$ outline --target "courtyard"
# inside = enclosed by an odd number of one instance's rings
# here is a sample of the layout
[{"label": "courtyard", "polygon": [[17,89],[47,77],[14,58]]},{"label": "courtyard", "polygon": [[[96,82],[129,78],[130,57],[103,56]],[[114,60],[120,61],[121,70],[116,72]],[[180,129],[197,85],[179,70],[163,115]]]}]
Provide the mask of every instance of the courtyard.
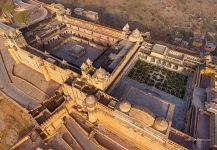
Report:
[{"label": "courtyard", "polygon": [[186,113],[188,109],[189,103],[190,102],[186,99],[182,100],[179,98],[162,91],[152,86],[152,87],[149,86],[145,84],[141,83],[126,76],[125,76],[121,78],[121,80],[116,84],[115,88],[111,91],[111,95],[121,100],[126,100],[135,105],[142,107],[147,108],[153,112],[156,116],[161,117],[166,117],[169,109],[168,110],[170,104],[174,104],[175,108],[172,121],[172,127],[182,131],[185,127],[185,123]]},{"label": "courtyard", "polygon": [[129,71],[128,77],[141,83],[146,84],[149,86],[152,86],[167,93],[177,97],[183,99],[185,95],[186,88],[185,88],[187,83],[188,77],[189,76],[181,74],[165,69],[155,65],[150,64],[140,60],[138,60],[135,65],[130,72]]},{"label": "courtyard", "polygon": [[[90,45],[83,43],[71,40],[71,41],[64,43],[63,45],[56,49],[51,52],[51,54],[58,58],[59,58],[63,59],[72,64],[79,67],[81,66],[83,62],[85,62],[88,58],[93,61],[97,59],[103,52],[103,50],[98,49],[90,46]],[[72,51],[71,53],[73,47],[81,47],[83,48],[82,53],[82,55],[77,55],[79,56],[72,55]]]}]

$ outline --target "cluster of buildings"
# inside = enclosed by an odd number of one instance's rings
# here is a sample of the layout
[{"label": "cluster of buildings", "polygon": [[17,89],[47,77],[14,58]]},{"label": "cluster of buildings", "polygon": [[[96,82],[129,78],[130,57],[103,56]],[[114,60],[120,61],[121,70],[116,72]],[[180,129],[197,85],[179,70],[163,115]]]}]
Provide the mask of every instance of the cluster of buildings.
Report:
[{"label": "cluster of buildings", "polygon": [[87,11],[82,8],[75,8],[74,11],[75,15],[77,15],[83,17],[84,17],[93,21],[97,21],[95,22],[99,21],[99,16],[97,12],[91,11]]},{"label": "cluster of buildings", "polygon": [[[215,40],[206,39],[205,35],[200,34],[198,33],[194,33],[193,37],[188,37],[191,39],[188,41],[181,39],[183,38],[176,37],[174,41],[175,44],[181,47],[191,49],[193,51],[202,51],[206,53],[209,53],[215,51],[217,46]],[[209,34],[209,33],[207,33],[207,36],[215,37],[210,35]]]},{"label": "cluster of buildings", "polygon": [[[5,44],[10,54],[17,63],[23,64],[44,75],[45,79],[49,81],[53,80],[61,85],[60,89],[52,96],[33,108],[29,113],[35,121],[35,128],[26,135],[21,138],[19,142],[12,147],[12,149],[38,148],[51,149],[147,149],[175,149],[179,150],[190,149],[200,149],[203,144],[199,144],[200,141],[198,135],[192,134],[193,126],[197,126],[198,122],[195,119],[200,111],[203,111],[210,116],[210,127],[202,129],[210,132],[210,136],[204,145],[206,145],[205,149],[214,148],[217,146],[216,133],[217,122],[216,121],[216,94],[217,83],[216,66],[215,57],[211,56],[201,57],[199,53],[188,51],[179,51],[171,49],[166,46],[158,44],[146,42],[146,34],[141,32],[137,29],[131,31],[128,24],[121,30],[114,29],[91,22],[86,21],[72,16],[68,9],[59,4],[42,5],[49,13],[48,17],[41,21],[19,29],[0,23],[0,30],[5,38]],[[138,60],[144,61],[150,64],[187,76],[188,79],[184,99],[178,98],[172,95],[129,79],[127,75]],[[208,97],[202,100],[197,98],[197,90],[203,90]],[[204,75],[210,78],[210,85],[207,87],[201,87]],[[197,107],[193,101],[199,101],[203,104]],[[75,13],[84,11],[76,8]],[[155,78],[161,78],[157,74]]]}]

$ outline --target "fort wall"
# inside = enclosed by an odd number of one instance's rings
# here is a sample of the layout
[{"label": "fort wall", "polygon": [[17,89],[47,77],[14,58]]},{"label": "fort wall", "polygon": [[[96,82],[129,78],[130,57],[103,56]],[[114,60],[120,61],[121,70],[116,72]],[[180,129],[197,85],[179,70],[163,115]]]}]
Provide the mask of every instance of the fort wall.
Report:
[{"label": "fort wall", "polygon": [[117,78],[121,72],[133,56],[139,48],[140,44],[138,41],[129,51],[127,55],[122,60],[115,70],[113,71],[109,78],[108,82],[105,83],[105,87],[102,89],[101,90],[105,91]]},{"label": "fort wall", "polygon": [[[110,131],[116,134],[122,138],[130,143],[134,144],[137,147],[141,149],[156,149],[163,150],[174,149],[185,150],[185,148],[169,140],[160,138],[161,137],[154,137],[153,135],[146,133],[140,128],[139,127],[135,128],[132,124],[127,124],[122,120],[115,115],[115,110],[114,110],[103,105],[97,102],[96,106],[96,110],[95,115],[97,119],[97,124],[99,124],[105,127]],[[72,100],[68,102],[67,102],[64,108],[59,111],[50,118],[43,124],[41,125],[41,129],[45,132],[48,137],[48,138],[54,135],[61,127],[64,122],[62,118],[66,117],[74,111],[75,111],[71,104],[74,103]]]},{"label": "fort wall", "polygon": [[17,63],[22,63],[35,70],[45,75],[46,80],[53,80],[61,84],[62,84],[68,79],[71,74],[75,74],[76,76],[76,73],[71,71],[71,70],[61,68],[54,64],[47,61],[48,60],[43,60],[43,59],[35,55],[34,55],[27,51],[20,48],[16,50],[14,49],[10,49],[9,47],[9,51],[11,55]]}]

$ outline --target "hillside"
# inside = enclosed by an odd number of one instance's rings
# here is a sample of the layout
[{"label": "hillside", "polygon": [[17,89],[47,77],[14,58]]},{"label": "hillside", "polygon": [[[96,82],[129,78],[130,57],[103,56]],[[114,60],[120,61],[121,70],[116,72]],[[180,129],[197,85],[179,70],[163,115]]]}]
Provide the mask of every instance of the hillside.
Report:
[{"label": "hillside", "polygon": [[[186,30],[201,32],[205,32],[209,31],[212,32],[216,32],[217,28],[213,25],[212,21],[217,19],[217,0],[117,0],[55,0],[51,0],[50,3],[53,2],[61,3],[68,7],[74,8],[77,7],[82,7],[89,10],[98,11],[101,16],[102,22],[120,28],[126,23],[129,22],[133,28],[137,27],[141,30],[147,31],[147,30],[151,31],[155,38],[165,37],[166,33],[170,33],[172,28],[182,28]],[[40,0],[47,3],[47,0]]]},{"label": "hillside", "polygon": [[[132,28],[138,28],[143,31],[151,31],[152,35],[155,39],[163,39],[169,35],[174,33],[174,29],[183,29],[187,31],[198,32],[217,32],[217,27],[214,25],[213,20],[217,20],[217,0],[39,0],[48,3],[52,3],[54,2],[63,4],[67,7],[73,8],[78,7],[82,7],[88,10],[98,11],[102,22],[109,25],[114,27],[121,28],[128,22]],[[5,0],[1,0],[1,4]]]},{"label": "hillside", "polygon": [[25,128],[26,129],[32,125],[31,120],[27,117],[26,112],[25,112],[18,107],[7,98],[2,95],[2,93],[0,93],[0,149],[3,150],[7,149],[14,145],[17,141],[23,132],[25,132]]}]

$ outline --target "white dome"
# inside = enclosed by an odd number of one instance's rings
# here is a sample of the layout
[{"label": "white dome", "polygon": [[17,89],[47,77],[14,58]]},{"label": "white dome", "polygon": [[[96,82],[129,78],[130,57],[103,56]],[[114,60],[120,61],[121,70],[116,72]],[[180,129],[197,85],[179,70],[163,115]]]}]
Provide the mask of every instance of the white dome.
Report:
[{"label": "white dome", "polygon": [[107,76],[107,72],[104,70],[106,69],[100,68],[96,70],[95,75],[96,77],[101,78],[105,78]]},{"label": "white dome", "polygon": [[88,96],[87,96],[85,100],[87,105],[94,105],[96,102],[97,101],[95,96],[94,95],[90,95]]},{"label": "white dome", "polygon": [[159,131],[163,132],[166,131],[169,125],[167,121],[163,118],[157,118],[154,123],[154,128],[158,130]]},{"label": "white dome", "polygon": [[129,112],[131,108],[131,104],[127,101],[122,101],[119,106],[120,111],[124,112],[125,113]]},{"label": "white dome", "polygon": [[122,30],[125,32],[128,32],[130,27],[129,26],[128,22],[123,28]]},{"label": "white dome", "polygon": [[132,36],[138,37],[142,35],[141,34],[139,30],[137,29],[136,29],[132,32]]},{"label": "white dome", "polygon": [[89,66],[91,66],[93,62],[88,58],[86,61],[86,64]]}]

